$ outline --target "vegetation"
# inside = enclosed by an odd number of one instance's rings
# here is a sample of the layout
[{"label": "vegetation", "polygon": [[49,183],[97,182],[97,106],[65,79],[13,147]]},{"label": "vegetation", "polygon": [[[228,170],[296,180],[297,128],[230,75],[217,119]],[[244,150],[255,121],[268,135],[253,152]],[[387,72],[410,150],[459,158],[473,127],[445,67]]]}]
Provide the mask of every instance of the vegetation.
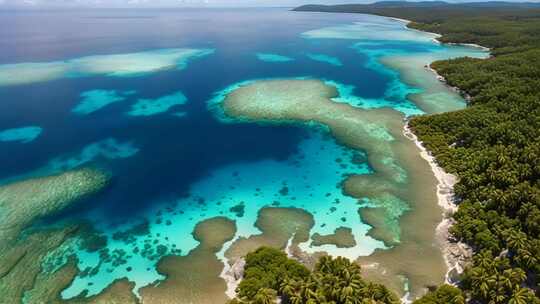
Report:
[{"label": "vegetation", "polygon": [[453,304],[464,304],[465,300],[464,296],[461,290],[455,287],[448,285],[443,285],[433,291],[428,292],[424,297],[414,302],[414,304],[436,304],[440,303]]},{"label": "vegetation", "polygon": [[239,286],[238,291],[238,296],[243,299],[254,299],[260,290],[270,289],[275,291],[279,290],[285,280],[289,280],[301,281],[305,279],[309,276],[309,271],[305,266],[298,262],[287,258],[286,254],[276,249],[266,247],[262,247],[246,256],[246,264],[244,270],[244,277]]},{"label": "vegetation", "polygon": [[282,303],[299,304],[315,304],[319,303],[348,304],[396,304],[401,302],[397,297],[382,285],[368,282],[362,279],[359,266],[344,258],[321,257],[313,271],[309,271],[306,267],[294,260],[288,258],[282,251],[266,247],[262,247],[247,255],[244,278],[237,289],[238,298],[231,300],[229,304],[249,303],[258,304],[266,304],[275,303],[277,296],[281,298]]},{"label": "vegetation", "polygon": [[[455,218],[456,222],[451,231],[456,240],[465,242],[473,248],[475,253],[472,264],[464,273],[460,287],[469,303],[539,303],[540,251],[540,12],[538,4],[479,3],[460,5],[452,5],[440,2],[412,4],[392,2],[370,5],[358,5],[323,7],[323,11],[342,11],[371,13],[413,20],[408,26],[441,34],[441,42],[474,43],[491,48],[493,57],[486,60],[463,58],[436,62],[431,65],[451,85],[459,88],[470,97],[470,105],[465,110],[435,115],[416,117],[409,122],[411,127],[444,169],[459,176],[455,191],[459,205]],[[415,303],[451,303],[446,298],[457,292],[444,285]],[[297,10],[317,10],[313,6]]]}]

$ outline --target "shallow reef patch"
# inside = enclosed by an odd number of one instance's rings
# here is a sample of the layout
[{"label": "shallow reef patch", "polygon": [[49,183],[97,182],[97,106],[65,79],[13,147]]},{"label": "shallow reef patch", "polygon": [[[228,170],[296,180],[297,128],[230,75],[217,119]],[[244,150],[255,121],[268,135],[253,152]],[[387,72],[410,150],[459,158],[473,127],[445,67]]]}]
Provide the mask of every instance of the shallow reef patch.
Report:
[{"label": "shallow reef patch", "polygon": [[277,54],[269,53],[257,53],[256,56],[260,61],[275,63],[280,63],[293,61],[295,59],[290,57]]},{"label": "shallow reef patch", "polygon": [[331,100],[331,101],[349,104],[357,108],[366,109],[391,108],[402,113],[406,116],[425,114],[424,112],[418,108],[415,104],[406,99],[406,97],[409,93],[408,89],[402,91],[402,86],[399,87],[399,92],[395,95],[389,92],[394,90],[394,86],[392,85],[387,89],[383,98],[363,98],[358,96],[354,93],[357,88],[353,85],[349,85],[331,80],[324,80],[325,84],[336,88],[338,95]]},{"label": "shallow reef patch", "polygon": [[338,67],[343,65],[340,59],[336,57],[331,56],[324,54],[307,53],[306,56],[311,59],[315,61],[321,62]]},{"label": "shallow reef patch", "polygon": [[99,89],[95,90],[86,91],[80,94],[81,101],[72,109],[72,112],[81,115],[87,115],[95,112],[113,103],[123,101],[129,96],[135,93],[135,91],[126,91],[106,90],[102,90]]},{"label": "shallow reef patch", "polygon": [[[47,229],[28,233],[17,240],[11,238],[8,240],[4,239],[6,233],[2,233],[0,252],[0,293],[3,297],[0,301],[10,300],[2,303],[21,303],[25,300],[39,299],[39,301],[31,301],[23,303],[37,303],[57,300],[57,292],[64,284],[69,282],[76,269],[70,269],[69,273],[62,272],[63,277],[57,276],[54,280],[40,281],[36,279],[48,276],[42,272],[41,265],[41,261],[46,257],[49,252],[54,251],[77,232],[77,226],[69,225],[64,228],[58,229]],[[25,293],[37,287],[39,289],[27,294]]]},{"label": "shallow reef patch", "polygon": [[133,116],[150,116],[167,112],[171,108],[175,106],[185,104],[187,100],[186,96],[181,92],[177,92],[172,94],[153,99],[140,99],[134,104],[133,104],[131,109],[128,113],[128,115]]},{"label": "shallow reef patch", "polygon": [[141,76],[161,70],[174,68],[179,69],[185,68],[190,60],[208,55],[213,53],[214,49],[202,49],[177,48],[173,49],[160,49],[142,52],[119,54],[99,55],[76,58],[63,61],[47,62],[36,62],[9,64],[0,65],[0,86],[22,85],[65,78],[71,78],[97,76],[120,77],[130,77]]},{"label": "shallow reef patch", "polygon": [[465,57],[486,58],[490,53],[483,49],[467,46],[454,45],[450,46],[440,44],[435,40],[439,35],[407,28],[405,23],[388,18],[384,19],[377,17],[366,16],[367,20],[361,22],[328,27],[313,30],[302,33],[302,37],[309,39],[342,39],[354,41],[352,48],[361,54],[367,56],[366,67],[388,75],[391,79],[383,99],[363,101],[363,104],[384,104],[399,109],[387,102],[400,103],[409,99],[421,109],[420,113],[406,113],[411,109],[407,106],[401,111],[407,114],[440,113],[464,108],[465,104],[459,93],[448,88],[433,75],[433,71],[429,69],[429,64],[437,60]]},{"label": "shallow reef patch", "polygon": [[27,143],[31,142],[37,138],[42,132],[42,128],[37,126],[28,126],[26,127],[16,128],[0,131],[0,142],[12,142]]},{"label": "shallow reef patch", "polygon": [[405,41],[428,42],[439,36],[436,34],[421,32],[405,28],[405,24],[391,19],[385,19],[378,17],[365,16],[366,20],[350,24],[346,24],[326,27],[309,31],[302,33],[302,37],[313,39],[339,39],[362,40],[386,40]]},{"label": "shallow reef patch", "polygon": [[399,227],[399,220],[404,213],[411,210],[408,204],[397,197],[387,192],[368,200],[369,205],[359,210],[360,217],[367,223],[373,227],[368,234],[375,238],[383,241],[388,246],[398,245],[400,242],[400,237],[401,233]]},{"label": "shallow reef patch", "polygon": [[458,91],[450,89],[446,84],[436,77],[435,73],[429,66],[433,61],[461,57],[465,57],[486,58],[490,53],[480,49],[458,46],[445,46],[444,49],[440,47],[430,52],[383,56],[378,59],[382,65],[399,72],[398,76],[400,81],[415,87],[420,88],[417,92],[411,91],[408,97],[416,104],[427,113],[439,113],[453,111],[463,109],[466,105],[463,98]]},{"label": "shallow reef patch", "polygon": [[40,218],[51,215],[65,209],[77,201],[92,194],[99,192],[109,183],[110,177],[108,173],[96,169],[82,168],[44,177],[32,178],[11,183],[0,186],[0,222],[0,244],[5,244],[17,238],[21,230],[32,224],[32,222]]},{"label": "shallow reef patch", "polygon": [[119,159],[128,158],[136,154],[140,150],[132,142],[128,141],[123,142],[111,137],[86,145],[82,150],[75,154],[57,157],[49,161],[45,170],[57,171],[73,169],[101,157],[107,159]]}]

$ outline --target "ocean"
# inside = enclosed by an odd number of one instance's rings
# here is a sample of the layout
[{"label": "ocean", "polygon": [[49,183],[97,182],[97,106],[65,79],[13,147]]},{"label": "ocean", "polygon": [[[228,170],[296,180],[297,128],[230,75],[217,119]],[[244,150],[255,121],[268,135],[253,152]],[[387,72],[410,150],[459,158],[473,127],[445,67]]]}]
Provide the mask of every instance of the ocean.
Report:
[{"label": "ocean", "polygon": [[[221,215],[235,221],[237,229],[234,240],[227,243],[216,256],[225,259],[227,248],[240,238],[260,234],[260,226],[255,226],[260,210],[266,207],[299,208],[311,214],[314,224],[310,234],[331,235],[338,227],[350,228],[356,244],[345,249],[330,243],[316,247],[308,241],[299,246],[307,252],[321,251],[355,258],[399,246],[399,235],[392,246],[370,235],[371,226],[359,216],[358,209],[371,207],[368,200],[350,196],[342,190],[342,184],[347,176],[375,174],[367,154],[333,138],[327,127],[318,124],[256,122],[224,116],[219,105],[229,93],[249,83],[271,79],[319,79],[336,88],[340,95],[335,100],[362,109],[391,108],[405,117],[463,108],[466,104],[459,95],[430,76],[424,65],[434,60],[462,56],[486,57],[486,51],[469,47],[440,45],[434,41],[435,35],[406,29],[402,22],[379,16],[348,14],[301,13],[282,8],[246,9],[176,9],[56,11],[0,11],[0,185],[84,167],[98,168],[111,174],[112,182],[105,190],[37,223],[44,226],[75,221],[87,221],[109,240],[105,248],[110,255],[121,254],[121,262],[103,261],[98,252],[87,252],[74,242],[64,245],[62,253],[77,255],[79,270],[94,269],[91,274],[79,275],[62,292],[62,298],[71,298],[86,290],[88,295],[98,294],[114,281],[125,277],[136,284],[134,291],[166,277],[155,269],[160,257],[168,255],[187,256],[199,243],[191,233],[199,222]],[[412,209],[410,202],[399,202],[393,218],[387,222],[399,234],[399,217]],[[113,235],[147,222],[147,232],[133,235],[129,242]],[[146,246],[153,254],[140,254]]]}]

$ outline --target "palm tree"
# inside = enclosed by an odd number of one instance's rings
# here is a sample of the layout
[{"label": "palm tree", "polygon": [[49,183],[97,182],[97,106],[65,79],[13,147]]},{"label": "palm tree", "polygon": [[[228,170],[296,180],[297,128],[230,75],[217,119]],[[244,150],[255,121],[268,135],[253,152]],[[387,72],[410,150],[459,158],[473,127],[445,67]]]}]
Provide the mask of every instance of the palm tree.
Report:
[{"label": "palm tree", "polygon": [[[397,297],[385,287],[382,285],[377,284],[376,294],[376,298],[375,298],[377,301],[389,304],[397,304],[401,303],[400,299]],[[448,303],[451,304],[464,304],[464,302],[462,303],[457,302],[455,303]]]},{"label": "palm tree", "polygon": [[514,230],[512,230],[508,236],[506,242],[507,240],[508,247],[515,252],[526,247],[527,243],[527,236],[522,232]]},{"label": "palm tree", "polygon": [[475,256],[475,261],[477,266],[486,270],[490,270],[494,268],[495,265],[493,256],[490,250],[483,250]]},{"label": "palm tree", "polygon": [[514,269],[511,274],[511,277],[512,279],[515,283],[515,285],[520,285],[527,279],[527,275],[525,271],[523,269],[519,268],[514,268]]},{"label": "palm tree", "polygon": [[295,293],[288,296],[288,299],[291,304],[301,304],[303,303],[301,294],[295,292]]},{"label": "palm tree", "polygon": [[268,288],[261,288],[255,295],[253,301],[254,304],[273,304],[277,294],[275,290]]},{"label": "palm tree", "polygon": [[471,284],[473,288],[473,292],[479,293],[484,299],[487,299],[491,290],[493,286],[496,281],[496,277],[490,275],[482,268],[473,268],[471,276]]},{"label": "palm tree", "polygon": [[538,259],[532,254],[528,250],[520,249],[522,250],[518,250],[518,259],[522,261],[527,267],[531,268],[538,263]]},{"label": "palm tree", "polygon": [[517,287],[512,294],[508,302],[508,304],[527,304],[528,302],[529,295],[529,291],[526,289]]},{"label": "palm tree", "polygon": [[465,304],[465,297],[464,299],[463,295],[459,294],[455,296],[451,299],[451,300],[449,304]]},{"label": "palm tree", "polygon": [[504,270],[502,275],[499,278],[499,283],[506,288],[511,289],[509,290],[513,289],[514,285],[514,283],[511,277],[512,275],[512,269],[508,269]]},{"label": "palm tree", "polygon": [[293,279],[286,279],[281,283],[280,288],[280,293],[281,293],[287,296],[292,295],[298,288],[298,283]]}]

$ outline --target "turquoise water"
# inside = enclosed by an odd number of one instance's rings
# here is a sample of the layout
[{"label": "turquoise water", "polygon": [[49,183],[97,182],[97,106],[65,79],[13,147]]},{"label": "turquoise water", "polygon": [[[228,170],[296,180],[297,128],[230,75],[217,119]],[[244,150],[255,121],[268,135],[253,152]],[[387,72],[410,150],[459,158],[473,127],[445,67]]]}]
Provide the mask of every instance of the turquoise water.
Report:
[{"label": "turquoise water", "polygon": [[313,60],[326,63],[332,65],[337,66],[341,66],[343,65],[341,61],[336,57],[330,56],[323,54],[317,54],[310,53],[306,54],[306,56]]},{"label": "turquoise water", "polygon": [[[166,112],[171,108],[175,106],[185,104],[188,100],[182,92],[177,92],[172,94],[163,96],[153,99],[139,99],[136,103],[132,105],[131,109],[128,113],[128,115],[133,116],[148,116],[160,114]],[[176,116],[177,115],[183,112],[176,112]]]},{"label": "turquoise water", "polygon": [[163,69],[170,68],[182,69],[186,66],[187,62],[193,58],[205,56],[212,53],[214,50],[206,49],[161,49],[161,50],[123,54],[101,55],[83,57],[56,62],[5,64],[0,67],[0,86],[20,85],[66,78],[88,77],[95,76],[130,77],[140,76]]},{"label": "turquoise water", "polygon": [[35,126],[28,126],[26,127],[16,128],[4,130],[0,131],[0,141],[5,142],[13,142],[28,143],[34,140],[41,134],[42,128]]},{"label": "turquoise water", "polygon": [[[171,248],[181,249],[180,254],[186,254],[198,244],[191,233],[199,221],[217,216],[226,216],[236,221],[238,232],[235,238],[248,236],[261,233],[254,225],[259,210],[266,206],[292,207],[303,208],[312,214],[317,224],[312,231],[322,234],[332,234],[336,228],[343,226],[352,228],[358,246],[341,249],[328,245],[311,248],[306,242],[304,249],[310,252],[316,250],[327,250],[337,255],[353,256],[370,254],[375,248],[384,248],[383,243],[366,236],[369,227],[358,220],[357,200],[344,195],[337,186],[347,174],[369,174],[370,168],[364,163],[359,165],[352,163],[352,158],[359,153],[336,144],[327,134],[325,130],[313,130],[308,133],[308,137],[299,143],[298,152],[283,161],[265,160],[232,164],[213,171],[211,175],[193,184],[188,198],[171,198],[160,203],[161,208],[152,209],[149,213],[154,215],[146,218],[150,223],[150,233],[139,237],[129,245],[121,241],[110,242],[108,247],[111,251],[122,249],[132,253],[134,247],[144,248],[145,241],[150,240]],[[126,264],[116,268],[101,267],[99,272],[94,277],[76,280],[70,288],[63,292],[63,296],[68,297],[76,295],[84,289],[89,289],[91,294],[98,292],[116,278],[125,276],[134,281],[141,287],[161,277],[154,270],[156,260],[145,259],[138,255],[134,255]],[[78,265],[83,269],[87,267],[96,267],[99,262],[98,253],[83,255],[85,259]],[[243,211],[240,216],[232,207],[243,205]],[[120,231],[130,229],[128,225],[117,228]],[[127,272],[127,266],[140,271]],[[90,288],[86,285],[89,281],[94,283]],[[110,236],[117,230],[108,232]]]},{"label": "turquoise water", "polygon": [[[238,238],[260,233],[254,225],[259,210],[266,206],[303,208],[313,215],[316,224],[310,233],[331,234],[338,227],[351,227],[357,246],[340,249],[333,245],[313,246],[308,242],[299,245],[306,252],[323,251],[352,258],[370,254],[377,248],[385,249],[383,242],[367,236],[370,227],[360,220],[357,210],[369,203],[344,195],[340,185],[349,174],[373,174],[363,151],[354,151],[336,142],[325,128],[314,124],[262,124],[226,118],[219,107],[224,96],[244,84],[263,79],[286,78],[308,78],[321,79],[337,88],[340,96],[333,100],[366,109],[389,107],[408,115],[427,113],[407,97],[412,93],[419,93],[429,89],[404,83],[401,72],[382,64],[380,59],[395,56],[414,56],[421,59],[419,73],[425,72],[422,61],[465,55],[485,57],[485,52],[471,48],[442,46],[433,41],[434,35],[407,30],[401,22],[377,16],[295,13],[280,9],[252,10],[187,10],[183,12],[153,11],[147,19],[132,11],[77,13],[71,16],[42,13],[48,28],[18,42],[17,47],[35,46],[25,55],[5,47],[0,52],[0,136],[0,179],[18,179],[58,172],[83,166],[103,167],[113,174],[113,183],[105,193],[85,202],[85,206],[54,218],[55,222],[65,219],[89,220],[108,240],[105,252],[111,257],[105,262],[100,253],[81,250],[77,242],[67,244],[58,256],[76,253],[82,272],[61,295],[69,299],[87,290],[89,296],[98,293],[116,279],[126,277],[137,284],[135,290],[163,278],[155,269],[159,257],[168,254],[186,255],[199,244],[192,236],[193,227],[202,220],[223,215],[236,221]],[[57,45],[39,41],[48,33],[62,30],[67,22],[71,28],[91,29],[73,42]],[[448,89],[438,89],[445,99],[456,108],[464,107],[464,101]],[[108,18],[116,27],[104,27],[96,18]],[[138,233],[129,230],[142,224],[147,228]],[[217,24],[210,29],[205,26],[210,20]],[[128,237],[114,237],[125,230]]]},{"label": "turquoise water", "polygon": [[258,59],[265,62],[276,63],[283,62],[287,62],[294,61],[294,59],[293,58],[277,54],[267,53],[257,53],[256,55]]},{"label": "turquoise water", "polygon": [[95,112],[109,105],[114,103],[123,101],[131,95],[135,94],[135,91],[125,91],[120,92],[113,90],[101,90],[92,90],[81,93],[80,97],[81,97],[79,104],[73,108],[73,112],[83,115],[87,115]]}]

